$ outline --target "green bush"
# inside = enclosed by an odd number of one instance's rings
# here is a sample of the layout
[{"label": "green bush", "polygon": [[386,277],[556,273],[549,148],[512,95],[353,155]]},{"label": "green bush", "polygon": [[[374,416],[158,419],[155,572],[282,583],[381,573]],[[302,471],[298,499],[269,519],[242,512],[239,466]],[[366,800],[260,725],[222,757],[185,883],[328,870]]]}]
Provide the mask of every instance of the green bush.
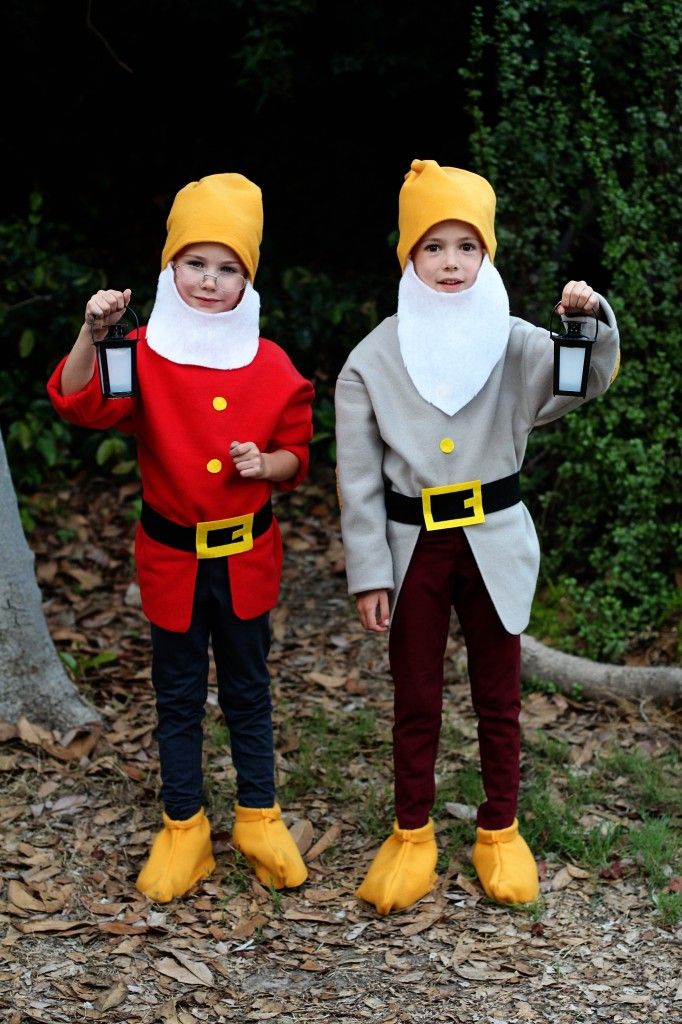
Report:
[{"label": "green bush", "polygon": [[[26,493],[40,486],[47,478],[71,475],[84,463],[95,467],[103,462],[100,451],[104,435],[73,427],[57,417],[46,395],[46,381],[61,356],[70,349],[81,325],[85,303],[90,294],[105,284],[103,273],[84,266],[73,257],[77,242],[66,227],[53,224],[44,216],[42,196],[32,194],[26,214],[0,225],[0,341],[5,357],[5,367],[0,370],[0,420],[15,487],[18,493]],[[132,451],[126,447],[125,459],[118,448],[116,466],[125,462],[130,469]]]},{"label": "green bush", "polygon": [[[473,127],[470,141],[473,165],[492,180],[498,192],[499,266],[510,288],[513,311],[545,325],[561,287],[569,277],[584,277],[608,297],[619,319],[623,366],[609,393],[530,437],[523,492],[536,519],[544,555],[539,594],[561,617],[561,629],[548,634],[565,648],[595,658],[617,660],[681,614],[674,574],[679,563],[680,423],[676,394],[682,345],[679,317],[679,239],[682,232],[682,196],[679,186],[680,146],[680,46],[682,15],[679,6],[665,1],[652,8],[642,0],[613,4],[563,0],[499,3],[491,20],[479,5],[473,20],[471,59],[464,71]],[[531,626],[547,626],[547,613],[538,606]],[[485,74],[495,57],[497,77]]]},{"label": "green bush", "polygon": [[265,269],[259,281],[262,302],[261,333],[284,346],[300,371],[314,381],[316,394],[313,410],[314,423],[313,454],[319,453],[323,462],[335,463],[335,427],[333,397],[336,378],[350,349],[375,327],[380,316],[379,309],[384,298],[385,282],[378,280],[341,280],[305,267],[289,267],[276,279]]}]

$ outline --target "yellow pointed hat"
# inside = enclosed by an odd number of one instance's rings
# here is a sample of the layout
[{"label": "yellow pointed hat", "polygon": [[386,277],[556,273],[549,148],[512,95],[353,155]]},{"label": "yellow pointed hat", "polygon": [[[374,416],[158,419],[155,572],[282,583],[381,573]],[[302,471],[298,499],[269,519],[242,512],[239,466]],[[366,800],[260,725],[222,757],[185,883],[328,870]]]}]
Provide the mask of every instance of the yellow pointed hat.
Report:
[{"label": "yellow pointed hat", "polygon": [[189,183],[177,193],[167,219],[167,238],[161,258],[162,271],[175,255],[187,245],[203,242],[217,242],[229,246],[241,259],[252,282],[258,266],[263,225],[262,193],[259,187],[239,173],[220,173],[207,176]]},{"label": "yellow pointed hat", "polygon": [[435,224],[448,219],[460,220],[474,226],[482,239],[491,262],[494,262],[496,247],[494,224],[496,201],[495,193],[489,182],[480,175],[460,168],[440,166],[436,161],[414,159],[399,193],[399,240],[396,253],[403,271],[410,252],[427,230]]}]

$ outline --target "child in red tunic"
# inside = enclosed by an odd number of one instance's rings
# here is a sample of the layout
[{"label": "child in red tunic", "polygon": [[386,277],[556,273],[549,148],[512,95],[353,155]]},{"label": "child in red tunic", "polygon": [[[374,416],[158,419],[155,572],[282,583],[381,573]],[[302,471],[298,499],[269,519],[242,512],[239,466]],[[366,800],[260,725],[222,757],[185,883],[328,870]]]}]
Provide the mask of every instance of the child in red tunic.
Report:
[{"label": "child in red tunic", "polygon": [[278,345],[259,336],[259,298],[252,285],[258,262],[262,228],[262,199],[259,187],[240,174],[223,172],[190,183],[177,194],[170,212],[155,305],[136,346],[137,394],[112,400],[103,397],[92,341],[105,337],[108,326],[120,320],[131,298],[131,289],[98,291],[85,305],[85,321],[70,354],[58,364],[47,387],[57,413],[76,425],[102,429],[113,428],[136,435],[144,503],[136,537],[136,560],[143,610],[151,622],[153,682],[157,704],[163,827],[137,880],[138,889],[160,903],[182,895],[214,869],[209,823],[203,809],[202,741],[211,642],[216,669],[219,702],[228,726],[238,788],[232,841],[254,867],[260,880],[277,888],[299,886],[307,877],[306,868],[275,801],[272,711],[267,659],[270,641],[269,612],[277,601],[282,563],[281,535],[271,507],[271,489],[291,490],[305,477],[312,426],[313,388]]}]

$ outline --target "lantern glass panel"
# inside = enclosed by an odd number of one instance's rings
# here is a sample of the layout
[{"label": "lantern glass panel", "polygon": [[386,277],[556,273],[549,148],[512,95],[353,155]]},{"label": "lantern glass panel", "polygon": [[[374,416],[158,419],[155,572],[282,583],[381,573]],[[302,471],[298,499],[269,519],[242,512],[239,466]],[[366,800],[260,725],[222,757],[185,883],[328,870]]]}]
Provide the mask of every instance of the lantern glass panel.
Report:
[{"label": "lantern glass panel", "polygon": [[559,349],[559,378],[558,383],[560,392],[573,392],[580,395],[582,386],[585,361],[588,349],[581,347],[569,347],[561,345]]},{"label": "lantern glass panel", "polygon": [[132,347],[110,348],[105,347],[103,355],[107,362],[108,367],[109,389],[112,394],[118,395],[132,393],[133,386]]}]

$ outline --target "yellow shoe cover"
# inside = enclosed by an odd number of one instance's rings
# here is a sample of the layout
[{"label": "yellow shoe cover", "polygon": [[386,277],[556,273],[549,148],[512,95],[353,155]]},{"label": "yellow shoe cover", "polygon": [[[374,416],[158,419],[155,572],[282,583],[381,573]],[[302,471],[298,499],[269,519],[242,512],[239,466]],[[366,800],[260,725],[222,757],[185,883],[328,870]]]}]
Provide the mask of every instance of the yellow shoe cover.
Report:
[{"label": "yellow shoe cover", "polygon": [[215,868],[210,835],[210,826],[202,808],[191,817],[184,820],[172,820],[163,812],[164,827],[156,836],[149,856],[136,881],[136,888],[153,901],[164,903],[183,895],[200,879],[208,876]]},{"label": "yellow shoe cover", "polygon": [[482,886],[489,898],[499,903],[509,904],[533,902],[539,896],[539,883],[536,862],[528,846],[518,830],[518,822],[516,818],[511,826],[498,830],[489,830],[478,828],[476,842],[472,852],[472,860]]},{"label": "yellow shoe cover", "polygon": [[394,909],[405,909],[431,891],[437,879],[435,869],[438,855],[433,822],[430,818],[425,826],[414,830],[400,829],[396,821],[393,826],[393,833],[381,846],[374,859],[364,880],[356,892],[356,896],[374,905],[380,914],[385,915]]},{"label": "yellow shoe cover", "polygon": [[280,806],[276,804],[270,808],[248,808],[235,805],[235,822],[232,834],[232,843],[246,858],[253,867],[259,880],[264,884],[279,889],[299,886],[308,878],[307,868],[295,843],[282,819]]}]

